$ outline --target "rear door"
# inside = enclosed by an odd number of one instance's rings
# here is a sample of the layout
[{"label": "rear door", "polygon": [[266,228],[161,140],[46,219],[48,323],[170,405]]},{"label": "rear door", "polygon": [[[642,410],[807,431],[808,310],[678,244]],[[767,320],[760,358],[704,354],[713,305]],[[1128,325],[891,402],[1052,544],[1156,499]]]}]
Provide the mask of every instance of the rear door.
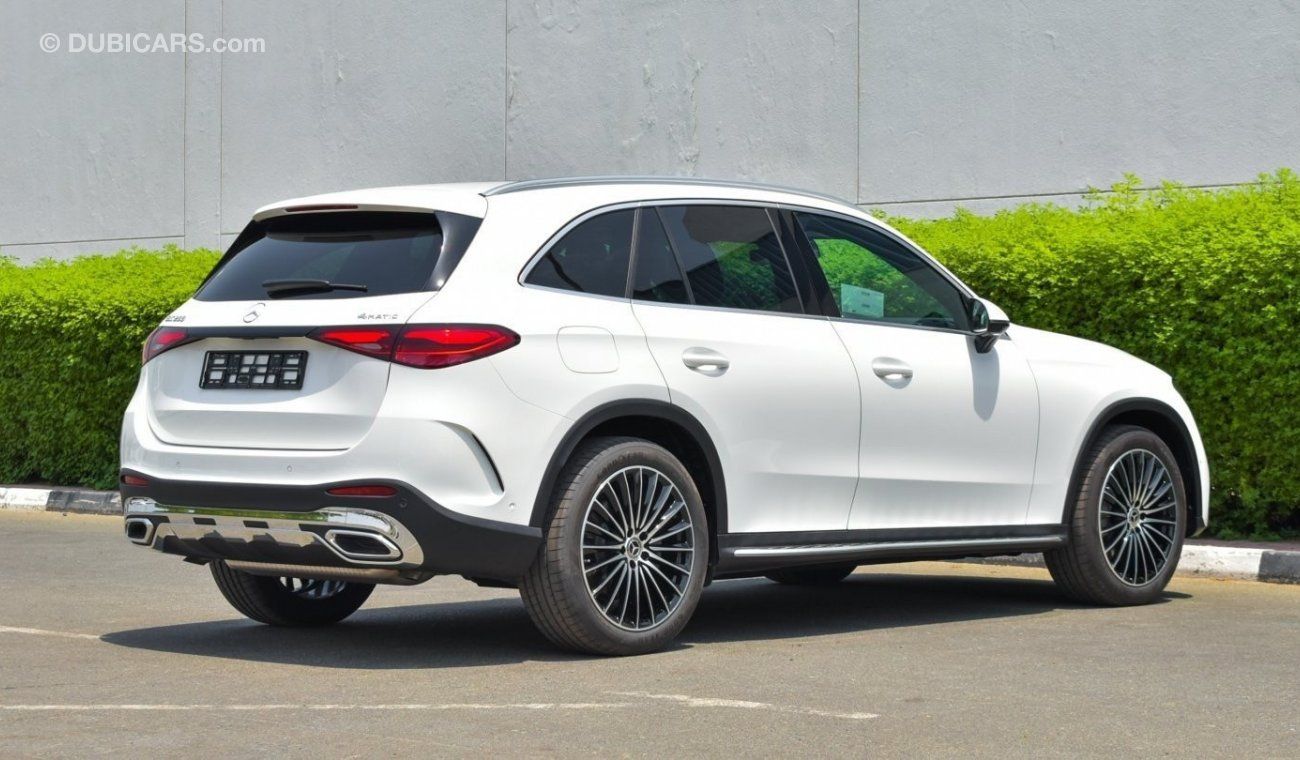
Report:
[{"label": "rear door", "polygon": [[855,373],[831,325],[824,317],[805,314],[789,261],[766,208],[738,205],[667,205],[643,209],[639,219],[633,279],[633,311],[645,332],[652,353],[668,385],[671,401],[696,416],[711,433],[724,467],[728,499],[725,530],[730,533],[836,530],[846,527],[857,475],[859,400]]},{"label": "rear door", "polygon": [[[176,445],[272,449],[345,449],[357,443],[369,429],[386,393],[390,363],[307,337],[317,327],[354,327],[351,338],[381,340],[384,329],[404,324],[417,309],[435,295],[435,286],[445,277],[477,227],[478,219],[452,214],[354,211],[289,215],[251,224],[190,301],[170,316],[164,324],[188,331],[190,341],[159,355],[144,367],[151,427],[160,440]],[[447,239],[456,239],[459,250],[443,250]]]}]

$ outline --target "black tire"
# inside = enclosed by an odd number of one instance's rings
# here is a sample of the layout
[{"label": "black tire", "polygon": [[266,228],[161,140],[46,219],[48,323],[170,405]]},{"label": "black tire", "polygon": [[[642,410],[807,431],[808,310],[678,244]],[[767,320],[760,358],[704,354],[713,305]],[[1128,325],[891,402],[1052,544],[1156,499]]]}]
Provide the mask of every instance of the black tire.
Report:
[{"label": "black tire", "polygon": [[222,594],[231,605],[242,614],[256,621],[270,625],[295,627],[328,625],[341,621],[360,608],[374,590],[374,584],[347,582],[298,581],[295,585],[302,587],[295,591],[288,586],[294,580],[250,574],[230,568],[224,561],[216,560],[209,564],[213,577]]},{"label": "black tire", "polygon": [[[1175,458],[1166,443],[1150,430],[1132,425],[1119,425],[1105,429],[1083,458],[1076,479],[1079,485],[1066,516],[1067,544],[1061,548],[1045,552],[1046,565],[1059,588],[1073,599],[1091,604],[1121,606],[1151,603],[1158,598],[1175,571],[1185,536],[1188,506],[1184,482]],[[1123,457],[1144,457],[1144,452],[1151,454],[1166,469],[1171,481],[1168,491],[1173,497],[1173,506],[1164,508],[1157,526],[1162,532],[1159,538],[1141,530],[1131,536],[1128,526],[1130,520],[1142,520],[1130,509],[1128,518],[1117,517],[1124,511],[1119,502],[1108,496],[1103,508],[1103,491],[1112,468]],[[1144,575],[1134,569],[1127,580],[1122,576],[1139,563],[1150,568]],[[1133,541],[1133,551],[1123,554],[1133,535],[1143,539]],[[1162,564],[1152,546],[1166,552]],[[1120,569],[1115,568],[1107,553],[1108,546],[1112,555]],[[1103,538],[1103,530],[1111,532]]]},{"label": "black tire", "polygon": [[[574,453],[559,476],[553,510],[542,550],[520,584],[521,595],[534,625],[552,642],[564,648],[594,654],[623,656],[656,651],[670,644],[691,617],[701,595],[709,552],[709,533],[701,497],[688,471],[672,453],[649,441],[628,437],[601,437],[583,443]],[[628,536],[646,535],[646,552],[615,542],[597,552],[584,547],[583,535],[599,536],[586,522],[589,510],[597,522],[603,518],[592,504],[599,490],[603,502],[609,500],[605,486],[626,473],[648,480],[651,499],[642,503],[639,496],[628,501],[646,506],[666,486],[646,473],[665,477],[681,497],[666,496],[664,510],[643,518],[643,525],[678,533],[670,546],[666,538],[653,539],[653,528],[633,529]],[[652,545],[660,554],[679,558],[683,572],[662,571],[653,579],[663,604],[663,617],[657,621],[648,581],[629,581],[627,595],[637,598],[636,618],[624,617],[622,609],[616,622],[612,610],[604,613],[596,600],[616,597],[624,578],[652,576]],[[641,598],[650,610],[642,628]],[[619,533],[620,526],[610,520],[604,524]],[[670,506],[685,502],[668,514]],[[610,570],[600,569],[607,560]]]},{"label": "black tire", "polygon": [[847,577],[856,569],[856,565],[850,564],[835,564],[787,568],[766,573],[767,578],[775,582],[788,585],[807,586],[819,586],[832,585],[838,583]]}]

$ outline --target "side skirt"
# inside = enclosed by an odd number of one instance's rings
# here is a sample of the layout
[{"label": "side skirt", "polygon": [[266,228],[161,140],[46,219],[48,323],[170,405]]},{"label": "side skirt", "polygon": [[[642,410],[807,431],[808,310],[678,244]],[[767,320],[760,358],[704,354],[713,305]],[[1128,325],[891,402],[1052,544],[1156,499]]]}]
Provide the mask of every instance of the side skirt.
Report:
[{"label": "side skirt", "polygon": [[741,577],[783,568],[817,564],[898,562],[1043,551],[1064,545],[1067,536],[1063,525],[1057,524],[1046,525],[984,526],[975,527],[727,534],[718,537],[719,559],[713,573],[714,578]]}]

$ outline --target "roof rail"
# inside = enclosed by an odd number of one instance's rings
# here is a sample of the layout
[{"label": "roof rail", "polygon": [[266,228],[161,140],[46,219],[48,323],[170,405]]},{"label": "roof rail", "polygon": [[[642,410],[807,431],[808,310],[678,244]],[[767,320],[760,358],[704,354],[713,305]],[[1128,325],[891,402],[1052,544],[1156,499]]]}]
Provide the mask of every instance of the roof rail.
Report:
[{"label": "roof rail", "polygon": [[855,203],[836,196],[785,186],[742,180],[725,180],[706,178],[675,176],[608,175],[604,176],[589,176],[545,178],[505,182],[480,193],[486,197],[530,190],[608,184],[651,184],[690,185],[783,192],[835,202],[856,208]]}]

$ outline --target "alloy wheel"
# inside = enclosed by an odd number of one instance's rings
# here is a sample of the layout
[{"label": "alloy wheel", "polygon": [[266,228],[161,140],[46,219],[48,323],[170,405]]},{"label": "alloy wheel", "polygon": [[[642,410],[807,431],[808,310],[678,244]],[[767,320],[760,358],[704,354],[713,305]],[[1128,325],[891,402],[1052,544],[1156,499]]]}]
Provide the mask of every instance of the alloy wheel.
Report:
[{"label": "alloy wheel", "polygon": [[1141,586],[1150,582],[1162,572],[1169,561],[1176,539],[1178,505],[1172,477],[1164,463],[1153,453],[1145,449],[1133,449],[1123,453],[1109,468],[1103,485],[1098,520],[1104,554],[1113,573],[1123,582],[1132,586]]},{"label": "alloy wheel", "polygon": [[694,563],[694,527],[689,509],[678,486],[667,476],[654,468],[639,465],[623,468],[605,479],[589,503],[582,523],[582,564],[586,589],[604,619],[625,630],[646,631],[664,623],[680,605],[690,582]]}]

